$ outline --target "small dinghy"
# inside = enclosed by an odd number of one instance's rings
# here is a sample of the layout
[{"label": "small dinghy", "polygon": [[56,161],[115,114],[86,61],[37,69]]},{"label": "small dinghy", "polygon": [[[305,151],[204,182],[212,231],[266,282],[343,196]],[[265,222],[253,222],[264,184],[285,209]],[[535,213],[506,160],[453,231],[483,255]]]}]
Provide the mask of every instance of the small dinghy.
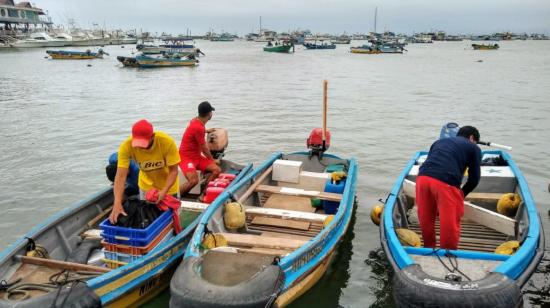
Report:
[{"label": "small dinghy", "polygon": [[499,49],[499,45],[495,43],[496,44],[473,44],[471,45],[474,50],[495,50]]},{"label": "small dinghy", "polygon": [[[393,277],[393,291],[396,304],[400,307],[522,307],[521,289],[535,270],[543,255],[544,241],[540,217],[524,177],[508,152],[499,150],[482,151],[483,158],[480,183],[473,192],[467,195],[464,207],[458,250],[423,248],[415,203],[415,182],[420,166],[426,159],[428,152],[417,152],[409,162],[396,182],[384,206],[380,231],[381,244],[395,273]],[[442,129],[441,137],[449,136],[448,128],[457,129],[458,125],[451,123]],[[437,242],[439,248],[439,218],[436,222]]]},{"label": "small dinghy", "polygon": [[[227,186],[205,187],[201,190],[200,183],[195,194],[184,196],[181,203],[180,222],[183,231],[176,235],[172,234],[173,226],[172,213],[163,213],[152,225],[163,217],[168,216],[170,223],[145,247],[137,247],[132,244],[120,244],[131,236],[114,236],[115,244],[110,242],[99,232],[105,232],[104,225],[109,225],[104,218],[109,215],[113,200],[112,188],[108,187],[97,194],[59,213],[31,231],[0,254],[0,307],[77,307],[81,308],[109,306],[116,307],[134,307],[144,303],[166,288],[175,269],[181,260],[188,242],[204,207],[197,206],[197,197],[214,200],[219,193],[235,184],[252,170],[251,163],[245,166],[221,159],[220,166],[226,177],[231,179]],[[216,141],[209,141],[209,145],[217,155],[222,155],[224,147],[220,148]],[[142,232],[142,229],[126,229],[133,233]],[[113,260],[114,255],[119,261]],[[211,143],[218,148],[212,148]]]},{"label": "small dinghy", "polygon": [[139,55],[135,58],[140,68],[148,68],[167,67],[190,66],[196,66],[200,61],[194,58],[188,58],[182,57],[178,54],[164,54],[159,57],[152,57],[144,55]]}]

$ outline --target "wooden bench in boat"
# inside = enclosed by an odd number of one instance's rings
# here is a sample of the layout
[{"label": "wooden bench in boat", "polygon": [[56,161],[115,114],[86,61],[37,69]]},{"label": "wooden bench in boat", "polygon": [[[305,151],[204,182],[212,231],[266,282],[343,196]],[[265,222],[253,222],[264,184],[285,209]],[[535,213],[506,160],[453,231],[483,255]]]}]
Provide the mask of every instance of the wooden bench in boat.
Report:
[{"label": "wooden bench in boat", "polygon": [[[510,236],[514,236],[517,222],[513,219],[495,212],[485,209],[470,202],[464,201],[464,213],[463,218],[488,227]],[[409,197],[415,196],[416,183],[412,181],[405,179],[403,183],[403,192]]]},{"label": "wooden bench in boat", "polygon": [[304,245],[307,241],[298,239],[275,237],[248,234],[230,233],[221,233],[226,239],[229,246],[237,246],[255,248],[260,248],[290,250],[294,250]]},{"label": "wooden bench in boat", "polygon": [[324,200],[331,201],[339,202],[342,198],[341,194],[325,192],[315,191],[310,190],[310,191],[302,189],[276,186],[264,185],[258,185],[255,191],[260,192],[278,194],[296,196],[308,197],[312,197]]}]

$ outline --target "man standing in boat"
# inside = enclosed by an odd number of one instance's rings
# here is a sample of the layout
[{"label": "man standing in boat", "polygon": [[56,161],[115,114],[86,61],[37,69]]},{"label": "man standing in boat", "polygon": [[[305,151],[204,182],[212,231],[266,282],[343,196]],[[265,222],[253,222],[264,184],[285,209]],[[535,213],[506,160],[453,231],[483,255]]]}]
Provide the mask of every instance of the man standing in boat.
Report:
[{"label": "man standing in boat", "polygon": [[[432,144],[426,161],[421,165],[416,182],[416,200],[418,207],[418,216],[422,235],[425,247],[432,248],[436,246],[435,222],[438,212],[440,223],[440,248],[457,250],[460,236],[460,223],[464,210],[464,198],[478,185],[480,177],[481,151],[477,144],[480,138],[479,131],[473,126],[463,126],[458,132],[456,137],[446,138],[441,139]],[[467,167],[468,177],[466,184],[460,187]]]},{"label": "man standing in boat", "polygon": [[179,153],[181,161],[180,166],[182,172],[188,181],[180,186],[180,193],[182,196],[188,193],[193,187],[199,183],[199,178],[197,173],[197,169],[204,173],[210,172],[210,176],[207,182],[217,178],[221,172],[221,168],[217,165],[207,145],[205,138],[205,134],[213,131],[213,129],[205,129],[205,125],[212,117],[214,109],[208,101],[203,101],[198,106],[198,116],[191,120],[183,134],[179,149]]},{"label": "man standing in boat", "polygon": [[160,131],[154,131],[151,123],[144,119],[135,123],[132,128],[132,136],[127,139],[120,145],[118,153],[118,162],[114,185],[114,200],[113,209],[109,218],[112,224],[116,223],[119,215],[126,215],[122,206],[122,200],[126,179],[128,175],[131,160],[133,160],[138,164],[140,169],[138,182],[140,199],[145,200],[146,192],[152,189],[158,189],[158,195],[157,204],[168,194],[178,196],[178,186],[179,188],[177,167],[180,160],[175,142],[168,134]]}]

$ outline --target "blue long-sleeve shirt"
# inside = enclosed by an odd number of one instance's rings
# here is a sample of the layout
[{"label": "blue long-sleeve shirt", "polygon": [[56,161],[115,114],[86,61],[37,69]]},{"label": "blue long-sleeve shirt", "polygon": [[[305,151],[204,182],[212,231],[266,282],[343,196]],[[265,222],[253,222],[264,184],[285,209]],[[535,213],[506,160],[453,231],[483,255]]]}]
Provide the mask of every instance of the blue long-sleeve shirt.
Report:
[{"label": "blue long-sleeve shirt", "polygon": [[468,166],[468,180],[462,188],[465,197],[478,185],[480,178],[481,151],[479,147],[460,135],[459,137],[446,138],[438,140],[432,144],[427,159],[421,166],[418,174],[432,177],[453,186],[460,188],[465,170]]}]

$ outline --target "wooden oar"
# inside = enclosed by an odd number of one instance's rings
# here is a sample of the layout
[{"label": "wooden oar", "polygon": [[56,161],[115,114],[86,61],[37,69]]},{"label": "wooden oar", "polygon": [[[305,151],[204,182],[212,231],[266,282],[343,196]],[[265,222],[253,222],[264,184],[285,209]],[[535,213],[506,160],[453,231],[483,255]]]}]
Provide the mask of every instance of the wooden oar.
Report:
[{"label": "wooden oar", "polygon": [[477,144],[485,145],[491,147],[499,148],[500,149],[504,149],[510,151],[512,150],[512,147],[495,143],[491,142],[478,141]]}]

